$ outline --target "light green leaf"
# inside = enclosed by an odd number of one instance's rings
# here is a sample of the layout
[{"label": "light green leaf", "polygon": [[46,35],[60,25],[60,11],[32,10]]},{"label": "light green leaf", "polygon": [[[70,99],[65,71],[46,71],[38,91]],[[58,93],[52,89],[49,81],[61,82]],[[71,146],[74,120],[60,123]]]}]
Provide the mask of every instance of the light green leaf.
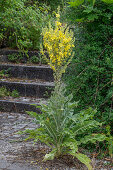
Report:
[{"label": "light green leaf", "polygon": [[94,143],[97,141],[102,141],[106,140],[106,136],[103,134],[90,134],[92,135],[87,135],[78,142],[79,146],[81,144],[85,144],[89,142]]},{"label": "light green leaf", "polygon": [[89,131],[87,130],[94,128],[92,127],[96,127],[102,124],[100,124],[100,123],[94,120],[89,120],[91,121],[86,121],[80,124],[78,124],[78,127],[76,124],[74,128],[73,126],[73,131],[75,134],[75,135],[84,133],[85,131]]},{"label": "light green leaf", "polygon": [[94,5],[96,0],[93,0],[93,5]]},{"label": "light green leaf", "polygon": [[92,170],[92,166],[90,165],[91,161],[86,155],[80,153],[76,153],[75,155],[77,158],[79,160],[84,164],[87,166],[88,170]]},{"label": "light green leaf", "polygon": [[87,0],[93,5],[94,5],[96,0]]},{"label": "light green leaf", "polygon": [[67,147],[71,148],[70,149],[68,152],[69,154],[74,155],[78,150],[77,141],[74,139],[72,139],[68,138],[63,144],[62,146]]},{"label": "light green leaf", "polygon": [[83,12],[88,13],[92,12],[93,10],[93,6],[86,6],[88,7],[84,10],[83,11]]},{"label": "light green leaf", "polygon": [[29,115],[35,118],[39,117],[37,116],[39,115],[35,112],[31,111],[26,111]]},{"label": "light green leaf", "polygon": [[82,19],[77,19],[74,21],[79,22],[83,22],[84,20],[84,18],[80,18]]},{"label": "light green leaf", "polygon": [[91,14],[89,15],[88,16],[88,20],[91,21],[95,21],[93,20],[98,19],[98,15],[96,14]]},{"label": "light green leaf", "polygon": [[84,1],[85,0],[75,0],[67,3],[71,6],[69,7],[77,7],[81,5]]},{"label": "light green leaf", "polygon": [[101,0],[106,3],[111,4],[113,3],[113,0]]}]

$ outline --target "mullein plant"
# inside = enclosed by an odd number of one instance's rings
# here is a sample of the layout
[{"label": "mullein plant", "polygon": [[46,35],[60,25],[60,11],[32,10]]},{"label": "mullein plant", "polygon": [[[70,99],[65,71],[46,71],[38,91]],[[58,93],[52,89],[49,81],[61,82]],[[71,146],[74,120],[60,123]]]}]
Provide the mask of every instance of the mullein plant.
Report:
[{"label": "mullein plant", "polygon": [[[29,112],[27,113],[36,119],[36,123],[41,126],[33,130],[26,130],[21,133],[25,133],[29,134],[28,139],[34,139],[34,142],[40,141],[48,145],[52,150],[44,156],[44,161],[48,160],[52,160],[56,157],[58,157],[62,155],[69,154],[77,158],[91,170],[92,169],[91,162],[90,158],[83,154],[79,152],[79,147],[82,143],[86,144],[89,142],[103,141],[105,138],[105,136],[101,134],[91,134],[87,135],[89,130],[93,128],[102,125],[93,119],[93,117],[96,112],[97,111],[90,108],[74,115],[74,109],[77,105],[77,102],[72,102],[73,97],[72,94],[65,96],[65,86],[61,84],[61,79],[62,75],[70,62],[73,56],[72,51],[73,46],[74,48],[74,41],[72,32],[70,32],[66,25],[60,23],[60,15],[57,13],[55,25],[54,29],[50,23],[48,28],[44,28],[42,32],[43,38],[43,45],[49,54],[49,58],[46,58],[48,63],[54,72],[55,85],[55,89],[51,96],[48,100],[46,105],[41,103],[41,106],[35,106],[40,108],[43,114],[38,114],[34,112]],[[83,136],[78,140],[77,135]],[[44,52],[42,49],[42,55]]]}]

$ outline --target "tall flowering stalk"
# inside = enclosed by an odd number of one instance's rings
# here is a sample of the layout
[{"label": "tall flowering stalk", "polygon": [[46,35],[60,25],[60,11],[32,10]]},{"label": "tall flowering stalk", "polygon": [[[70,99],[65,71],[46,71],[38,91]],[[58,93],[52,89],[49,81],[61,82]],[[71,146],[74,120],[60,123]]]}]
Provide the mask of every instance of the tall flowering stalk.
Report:
[{"label": "tall flowering stalk", "polygon": [[[62,75],[65,71],[66,68],[72,59],[73,55],[72,49],[74,46],[74,41],[72,32],[68,30],[66,25],[62,25],[59,20],[61,15],[57,14],[56,17],[55,28],[52,27],[51,22],[48,27],[44,28],[42,33],[43,37],[43,45],[49,55],[49,59],[45,56],[48,63],[54,72],[55,84],[55,90],[51,96],[48,100],[46,105],[42,104],[40,107],[42,114],[38,114],[34,112],[27,112],[32,116],[36,118],[36,122],[41,126],[33,130],[26,130],[23,132],[29,134],[28,140],[33,138],[36,143],[39,140],[44,143],[48,145],[52,150],[44,156],[44,161],[48,160],[52,160],[56,157],[58,157],[61,155],[69,154],[75,157],[87,166],[88,170],[92,170],[91,161],[87,156],[79,152],[79,145],[88,143],[89,142],[103,141],[105,139],[105,135],[98,134],[94,134],[86,135],[89,130],[95,127],[95,128],[101,125],[101,124],[91,119],[97,111],[90,108],[77,114],[74,114],[74,109],[77,105],[77,102],[72,102],[73,97],[72,94],[65,96],[65,87],[61,85],[61,79]],[[82,137],[78,140],[78,135]],[[42,49],[42,55],[44,52]]]},{"label": "tall flowering stalk", "polygon": [[53,28],[51,23],[49,23],[49,27],[47,27],[43,28],[42,32],[43,40],[43,45],[44,49],[46,49],[49,56],[49,58],[48,59],[44,53],[45,53],[42,47],[41,48],[41,53],[45,56],[48,63],[53,70],[54,71],[54,75],[55,83],[56,83],[60,82],[62,75],[65,71],[68,65],[71,61],[73,57],[74,54],[72,50],[74,46],[74,42],[73,33],[72,31],[69,31],[69,29],[66,24],[62,24],[60,21],[60,16],[61,15],[57,14],[56,15],[55,27]]}]

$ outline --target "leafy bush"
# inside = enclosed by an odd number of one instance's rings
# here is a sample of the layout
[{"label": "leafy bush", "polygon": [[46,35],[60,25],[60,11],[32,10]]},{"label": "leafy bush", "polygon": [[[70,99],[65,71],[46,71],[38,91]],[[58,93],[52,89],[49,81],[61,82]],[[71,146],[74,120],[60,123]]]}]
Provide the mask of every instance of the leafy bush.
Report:
[{"label": "leafy bush", "polygon": [[113,5],[109,4],[96,0],[94,4],[89,3],[92,1],[87,1],[79,6],[78,7],[74,6],[67,9],[67,20],[71,20],[71,23],[75,24],[74,30],[75,32],[75,39],[76,45],[75,52],[75,56],[65,75],[66,84],[69,85],[67,89],[68,93],[72,93],[75,101],[80,100],[78,110],[81,110],[81,108],[86,108],[90,106],[96,107],[98,111],[95,117],[98,121],[113,125],[112,99],[112,81],[113,77],[112,72],[112,65],[113,61],[112,52],[113,48],[112,46],[113,38],[112,40],[113,30],[113,19],[112,21],[113,13],[112,14]]},{"label": "leafy bush", "polygon": [[[14,48],[18,48],[22,50],[25,49],[39,49],[41,33],[42,26],[46,24],[46,20],[47,22],[50,18],[50,15],[48,14],[47,7],[43,5],[40,10],[40,7],[33,4],[32,6],[28,5],[29,6],[25,5],[27,1],[28,0],[6,0],[4,3],[4,0],[1,0],[0,3],[0,30],[1,34],[0,35],[1,47],[6,47],[6,46]],[[43,12],[42,10],[43,8]]]},{"label": "leafy bush", "polygon": [[49,7],[50,5],[51,11],[56,11],[58,7],[59,5],[61,9],[63,9],[65,5],[68,0],[53,0],[49,1],[45,0],[39,0],[40,3],[46,3]]}]

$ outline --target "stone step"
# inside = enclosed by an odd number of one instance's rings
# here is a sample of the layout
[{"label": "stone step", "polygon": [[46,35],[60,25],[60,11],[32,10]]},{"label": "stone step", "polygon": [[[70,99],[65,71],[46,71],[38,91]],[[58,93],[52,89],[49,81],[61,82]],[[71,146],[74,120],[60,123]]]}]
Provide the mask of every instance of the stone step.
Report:
[{"label": "stone step", "polygon": [[21,113],[26,113],[26,111],[33,111],[39,113],[41,113],[40,109],[35,107],[38,106],[41,104],[46,104],[47,100],[46,100],[42,98],[37,98],[21,97],[15,98],[11,97],[7,96],[9,97],[0,98],[0,111],[2,112],[6,112]]},{"label": "stone step", "polygon": [[0,100],[0,111],[5,112],[21,113],[26,113],[26,111],[33,111],[39,113],[41,113],[39,112],[41,111],[34,106],[30,104],[32,103],[20,102],[16,102],[8,100]]},{"label": "stone step", "polygon": [[45,66],[47,65],[35,66],[22,65],[16,64],[2,64],[1,62],[0,67],[0,71],[3,70],[9,70],[7,71],[10,77],[26,78],[29,79],[41,79],[47,81],[53,81],[53,71],[49,68],[51,67]]},{"label": "stone step", "polygon": [[0,87],[6,87],[9,91],[13,92],[11,91],[16,90],[18,91],[20,96],[25,96],[39,98],[48,98],[50,96],[51,92],[54,88],[54,83],[52,82],[42,82],[38,80],[37,81],[20,79],[14,79],[9,78],[5,79],[1,79],[0,82]]},{"label": "stone step", "polygon": [[[24,52],[21,52],[18,50],[11,49],[5,48],[1,49],[0,50],[0,55],[4,55],[4,56],[12,54],[20,54],[18,55],[22,54],[20,55],[26,55]],[[39,56],[39,51],[29,51],[28,50],[27,55],[32,56],[33,56],[36,55],[34,56]]]},{"label": "stone step", "polygon": [[[7,62],[5,63],[10,62],[12,62],[17,63],[15,62],[24,63],[25,63],[33,62],[34,60],[35,64],[37,59],[37,63],[43,64],[47,62],[46,61],[42,59],[44,58],[40,57],[41,56],[39,51],[31,51],[23,52],[25,51],[14,50],[6,48],[4,49],[0,49],[0,62]],[[45,51],[46,56],[48,56],[48,55]]]},{"label": "stone step", "polygon": [[[7,90],[11,92],[14,90],[17,90],[20,96],[16,98],[7,96],[0,98],[0,111],[5,112],[26,113],[26,111],[34,111],[38,113],[41,113],[40,109],[35,107],[34,104],[36,105],[40,105],[40,100],[42,100],[42,103],[45,102],[44,98],[46,98],[46,99],[50,96],[51,92],[54,88],[54,83],[53,72],[48,65],[34,65],[28,64],[28,59],[25,53],[21,53],[22,57],[22,63],[18,64],[13,63],[13,64],[9,62],[8,57],[8,55],[12,55],[13,54],[19,56],[20,56],[20,52],[17,50],[0,49],[0,71],[6,71],[7,75],[3,74],[1,75],[0,80],[0,88],[5,86]],[[35,51],[30,51],[29,53],[28,51],[29,58],[33,56],[35,56],[40,57],[39,52]]]}]

